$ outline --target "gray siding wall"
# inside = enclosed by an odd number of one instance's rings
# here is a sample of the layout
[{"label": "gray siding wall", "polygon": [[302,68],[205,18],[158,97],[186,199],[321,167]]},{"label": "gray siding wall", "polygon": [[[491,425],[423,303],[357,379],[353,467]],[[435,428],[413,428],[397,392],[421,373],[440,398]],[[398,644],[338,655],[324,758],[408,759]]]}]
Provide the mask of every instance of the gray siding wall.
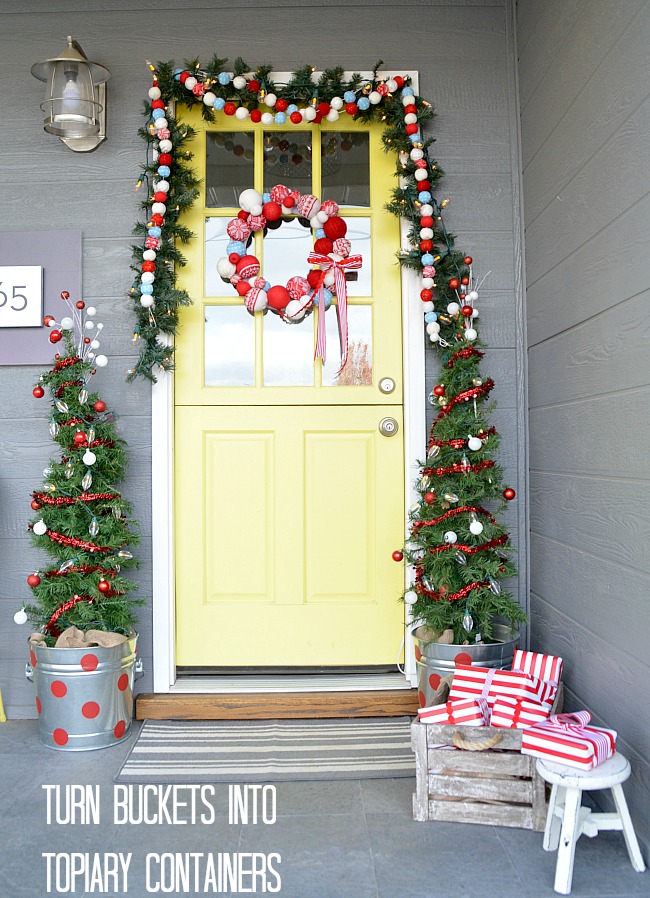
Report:
[{"label": "gray siding wall", "polygon": [[[23,6],[0,0],[0,75],[3,87],[0,99],[5,126],[0,133],[2,180],[0,229],[7,230],[78,228],[83,231],[83,297],[99,307],[110,365],[97,376],[97,386],[120,417],[120,428],[130,447],[130,470],[122,492],[135,503],[134,513],[142,525],[141,595],[151,596],[151,559],[150,388],[146,383],[125,384],[124,372],[132,364],[131,323],[124,296],[130,285],[130,232],[139,210],[134,188],[145,153],[137,134],[150,77],[145,60],[208,58],[215,52],[234,60],[240,54],[252,64],[270,61],[281,71],[309,62],[318,68],[339,65],[354,71],[372,68],[381,57],[387,70],[416,69],[420,74],[420,92],[437,108],[435,156],[447,173],[443,193],[453,198],[446,219],[459,244],[474,257],[477,274],[491,272],[481,296],[485,323],[482,334],[492,349],[485,370],[494,377],[499,408],[495,423],[503,435],[503,460],[508,481],[525,496],[525,366],[520,277],[515,83],[510,2],[410,0],[398,7],[390,0],[348,5],[323,0],[214,2],[201,9],[186,0],[107,0],[95,5],[63,0]],[[31,491],[42,483],[42,472],[52,452],[44,406],[30,395],[40,367],[0,367],[0,610],[0,685],[10,717],[34,715],[33,689],[23,678],[27,631],[14,626],[11,617],[29,593],[24,577],[39,565],[26,533]],[[29,75],[32,63],[60,52],[69,33],[77,39],[89,57],[109,67],[109,140],[94,153],[78,156],[41,130],[41,84]],[[526,502],[514,502],[507,511],[514,541],[520,545],[520,578],[513,591],[526,599]],[[141,613],[141,649],[147,671],[151,671],[151,614]],[[435,354],[427,351],[427,386],[435,383]],[[149,673],[139,688],[151,690]]]},{"label": "gray siding wall", "polygon": [[575,0],[520,0],[517,11],[525,224],[530,415],[531,637],[536,647],[565,657],[567,697],[570,708],[590,708],[598,721],[619,731],[619,747],[631,761],[633,772],[627,793],[639,837],[650,843],[650,667],[648,650],[650,573],[648,545],[650,530],[647,448],[650,435],[650,367],[647,348],[650,265],[647,241],[650,230],[649,75],[650,4],[641,0],[579,2]]}]

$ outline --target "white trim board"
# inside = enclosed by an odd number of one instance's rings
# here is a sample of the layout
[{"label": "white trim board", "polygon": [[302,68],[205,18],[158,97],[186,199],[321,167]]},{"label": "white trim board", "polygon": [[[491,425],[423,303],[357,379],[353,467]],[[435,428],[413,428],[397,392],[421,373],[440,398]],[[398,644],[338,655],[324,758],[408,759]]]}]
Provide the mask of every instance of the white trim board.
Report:
[{"label": "white trim board", "polygon": [[[215,678],[208,689],[188,689],[186,677],[177,682],[175,666],[174,509],[174,432],[173,373],[160,372],[152,389],[152,529],[153,585],[152,607],[153,621],[153,692],[159,693],[199,691],[217,693],[243,690],[226,688],[223,678]],[[404,511],[405,535],[408,516],[407,510],[417,497],[413,485],[419,473],[417,459],[421,457],[426,440],[424,343],[421,304],[416,273],[403,268],[402,279],[404,409],[405,506]],[[405,658],[404,675],[396,673],[404,688],[415,685],[417,677],[413,645],[408,637],[411,623],[407,608],[405,614]],[[377,675],[364,688],[373,689],[398,688],[385,686],[385,675]],[[406,249],[408,226],[402,221],[401,230],[402,246]],[[287,81],[292,75],[280,72],[272,74],[275,81]],[[418,72],[408,72],[414,88],[418,90]],[[258,677],[256,691],[295,691],[284,689],[261,689],[262,680]],[[393,72],[378,72],[379,77],[389,77]],[[406,571],[407,583],[412,577],[411,572]],[[363,72],[363,77],[371,77],[371,72]],[[316,678],[312,678],[313,688],[317,687]],[[338,689],[345,689],[340,680]]]}]

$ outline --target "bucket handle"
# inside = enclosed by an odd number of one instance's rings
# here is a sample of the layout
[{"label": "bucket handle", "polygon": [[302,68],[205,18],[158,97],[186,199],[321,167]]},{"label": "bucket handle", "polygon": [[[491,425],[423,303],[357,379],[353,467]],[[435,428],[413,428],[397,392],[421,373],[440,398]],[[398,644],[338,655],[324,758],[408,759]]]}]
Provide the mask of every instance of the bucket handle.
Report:
[{"label": "bucket handle", "polygon": [[30,682],[34,682],[34,673],[33,668],[29,660],[25,665],[25,676]]},{"label": "bucket handle", "polygon": [[145,672],[143,662],[141,658],[139,658],[135,661],[134,670],[134,679],[137,680],[143,677]]}]

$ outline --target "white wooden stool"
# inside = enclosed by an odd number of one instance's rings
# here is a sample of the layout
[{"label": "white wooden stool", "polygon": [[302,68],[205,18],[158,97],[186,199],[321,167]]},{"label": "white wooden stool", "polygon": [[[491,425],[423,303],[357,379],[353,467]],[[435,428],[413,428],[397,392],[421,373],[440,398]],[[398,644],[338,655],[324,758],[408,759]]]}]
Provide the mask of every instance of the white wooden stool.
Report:
[{"label": "white wooden stool", "polygon": [[[613,757],[588,771],[540,759],[536,763],[538,773],[546,781],[552,784],[552,788],[542,848],[547,851],[558,850],[554,890],[562,894],[569,894],[571,890],[576,843],[581,835],[595,837],[601,829],[622,831],[632,865],[637,872],[643,872],[646,868],[642,857],[621,784],[627,780],[631,772],[630,764],[622,754],[616,753]],[[616,813],[595,813],[581,804],[582,791],[611,789],[616,809]]]}]

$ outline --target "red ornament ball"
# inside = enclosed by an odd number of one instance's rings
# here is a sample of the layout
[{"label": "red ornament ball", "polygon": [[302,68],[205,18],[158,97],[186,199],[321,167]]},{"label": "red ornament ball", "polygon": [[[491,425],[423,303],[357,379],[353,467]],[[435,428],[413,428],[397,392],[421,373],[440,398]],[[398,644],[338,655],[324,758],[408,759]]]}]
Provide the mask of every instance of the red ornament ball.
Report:
[{"label": "red ornament ball", "polygon": [[151,222],[153,226],[159,227],[163,225],[164,221],[163,217],[160,213],[156,213],[151,216]]},{"label": "red ornament ball", "polygon": [[432,216],[423,216],[420,220],[420,226],[423,228],[432,228],[434,223]]},{"label": "red ornament ball", "polygon": [[330,104],[323,101],[317,105],[316,109],[318,114],[324,117],[330,112]]},{"label": "red ornament ball", "polygon": [[401,562],[403,559],[403,552],[400,550],[395,550],[392,554],[392,559],[397,562]]},{"label": "red ornament ball", "polygon": [[316,269],[313,269],[308,272],[307,276],[307,280],[311,288],[313,289],[317,288],[321,280],[322,272]]},{"label": "red ornament ball", "polygon": [[419,245],[421,252],[426,253],[430,253],[433,248],[433,241],[429,239],[426,239],[421,241]]},{"label": "red ornament ball", "polygon": [[280,285],[275,285],[270,288],[267,294],[268,307],[279,310],[286,308],[291,298],[287,289]]},{"label": "red ornament ball", "polygon": [[43,388],[41,386],[37,386],[33,388],[33,396],[36,398],[41,398],[43,397],[45,392]]},{"label": "red ornament ball", "polygon": [[55,329],[56,330],[52,330],[49,336],[49,341],[54,344],[58,342],[62,339],[62,335],[60,331]]},{"label": "red ornament ball", "polygon": [[424,494],[423,498],[426,504],[430,505],[434,503],[436,499],[436,495],[435,492],[429,491]]},{"label": "red ornament ball", "polygon": [[467,265],[471,265],[473,261],[473,259],[472,257],[468,255],[463,258],[463,262]]},{"label": "red ornament ball", "polygon": [[92,341],[91,340],[89,337],[85,337],[84,340],[84,344],[88,344]]},{"label": "red ornament ball", "polygon": [[315,241],[314,247],[314,251],[319,254],[326,255],[333,252],[333,243],[331,239],[326,237],[324,238],[320,238]]},{"label": "red ornament ball", "polygon": [[435,386],[434,385],[433,391],[434,395],[440,397],[445,395],[445,389],[444,385],[440,384]]},{"label": "red ornament ball", "polygon": [[467,276],[463,276],[461,279],[461,284],[465,286],[469,285],[469,277]]},{"label": "red ornament ball", "polygon": [[147,260],[142,263],[142,272],[155,272],[156,268],[155,262]]},{"label": "red ornament ball", "polygon": [[99,413],[103,413],[106,409],[106,403],[102,400],[98,400],[94,403],[93,407],[95,411]]},{"label": "red ornament ball", "polygon": [[226,115],[231,116],[235,114],[237,107],[235,103],[231,102],[227,102],[225,105],[223,110]]},{"label": "red ornament ball", "polygon": [[431,189],[431,184],[429,180],[423,180],[418,182],[418,189],[420,192],[423,191],[430,191]]},{"label": "red ornament ball", "polygon": [[168,153],[160,153],[158,160],[158,165],[171,165],[172,161],[172,156]]},{"label": "red ornament ball", "polygon": [[165,106],[164,101],[161,99],[157,99],[152,101],[151,105],[152,109],[160,108],[164,110]]},{"label": "red ornament ball", "polygon": [[464,305],[461,310],[464,317],[471,317],[473,310],[472,306],[468,305]]},{"label": "red ornament ball", "polygon": [[70,295],[68,291],[62,291],[60,295],[61,295],[61,299],[65,301],[69,299]]},{"label": "red ornament ball", "polygon": [[393,79],[396,83],[398,89],[400,89],[404,86],[405,82],[405,80],[402,76],[396,75]]},{"label": "red ornament ball", "polygon": [[30,574],[27,578],[27,583],[31,588],[35,588],[40,584],[41,580],[40,576],[36,574]]},{"label": "red ornament ball", "polygon": [[50,327],[55,322],[55,318],[51,315],[46,315],[43,319],[43,325],[47,327]]},{"label": "red ornament ball", "polygon": [[239,296],[245,296],[249,292],[251,288],[251,284],[247,281],[241,279],[236,285],[235,289]]},{"label": "red ornament ball", "polygon": [[503,495],[505,499],[509,501],[514,499],[516,495],[516,493],[514,489],[510,488],[506,488],[503,492]]},{"label": "red ornament ball", "polygon": [[269,221],[276,221],[280,219],[282,214],[282,210],[280,204],[273,202],[264,203],[262,214]]},{"label": "red ornament ball", "polygon": [[333,216],[324,223],[323,227],[326,237],[333,241],[345,237],[347,230],[347,224],[343,219],[337,216]]},{"label": "red ornament ball", "polygon": [[246,279],[257,276],[260,271],[260,263],[256,256],[250,255],[246,255],[236,260],[237,273],[243,278]]},{"label": "red ornament ball", "polygon": [[356,102],[351,102],[346,104],[345,110],[348,115],[353,116],[358,112],[358,107]]},{"label": "red ornament ball", "polygon": [[104,579],[100,579],[97,585],[99,591],[103,593],[108,593],[111,587],[109,581]]},{"label": "red ornament ball", "polygon": [[453,290],[457,290],[460,285],[460,279],[456,277],[452,277],[448,282],[449,287]]},{"label": "red ornament ball", "polygon": [[418,124],[414,123],[412,124],[408,124],[405,129],[407,134],[412,135],[416,134],[419,130]]},{"label": "red ornament ball", "polygon": [[251,122],[255,123],[259,123],[261,120],[262,113],[259,109],[251,110],[250,116]]},{"label": "red ornament ball", "polygon": [[283,206],[287,208],[292,208],[296,204],[296,200],[294,196],[288,195],[282,201]]},{"label": "red ornament ball", "polygon": [[73,436],[73,443],[78,446],[79,446],[86,442],[87,438],[87,433],[79,431]]},{"label": "red ornament ball", "polygon": [[80,300],[76,302],[76,308],[81,310],[85,308],[85,302],[81,300]]},{"label": "red ornament ball", "polygon": [[180,74],[179,78],[180,84],[184,84],[186,80],[190,77],[190,72],[186,71],[185,71]]},{"label": "red ornament ball", "polygon": [[278,98],[275,105],[275,110],[278,112],[286,112],[289,104],[287,100],[283,98]]},{"label": "red ornament ball", "polygon": [[38,501],[34,499],[31,503],[31,509],[36,510],[40,509],[41,505]]},{"label": "red ornament ball", "polygon": [[290,121],[295,124],[300,124],[302,121],[302,115],[299,111],[295,111],[290,114]]},{"label": "red ornament ball", "polygon": [[433,296],[433,291],[426,288],[420,291],[420,297],[423,302],[428,302],[432,300]]}]

